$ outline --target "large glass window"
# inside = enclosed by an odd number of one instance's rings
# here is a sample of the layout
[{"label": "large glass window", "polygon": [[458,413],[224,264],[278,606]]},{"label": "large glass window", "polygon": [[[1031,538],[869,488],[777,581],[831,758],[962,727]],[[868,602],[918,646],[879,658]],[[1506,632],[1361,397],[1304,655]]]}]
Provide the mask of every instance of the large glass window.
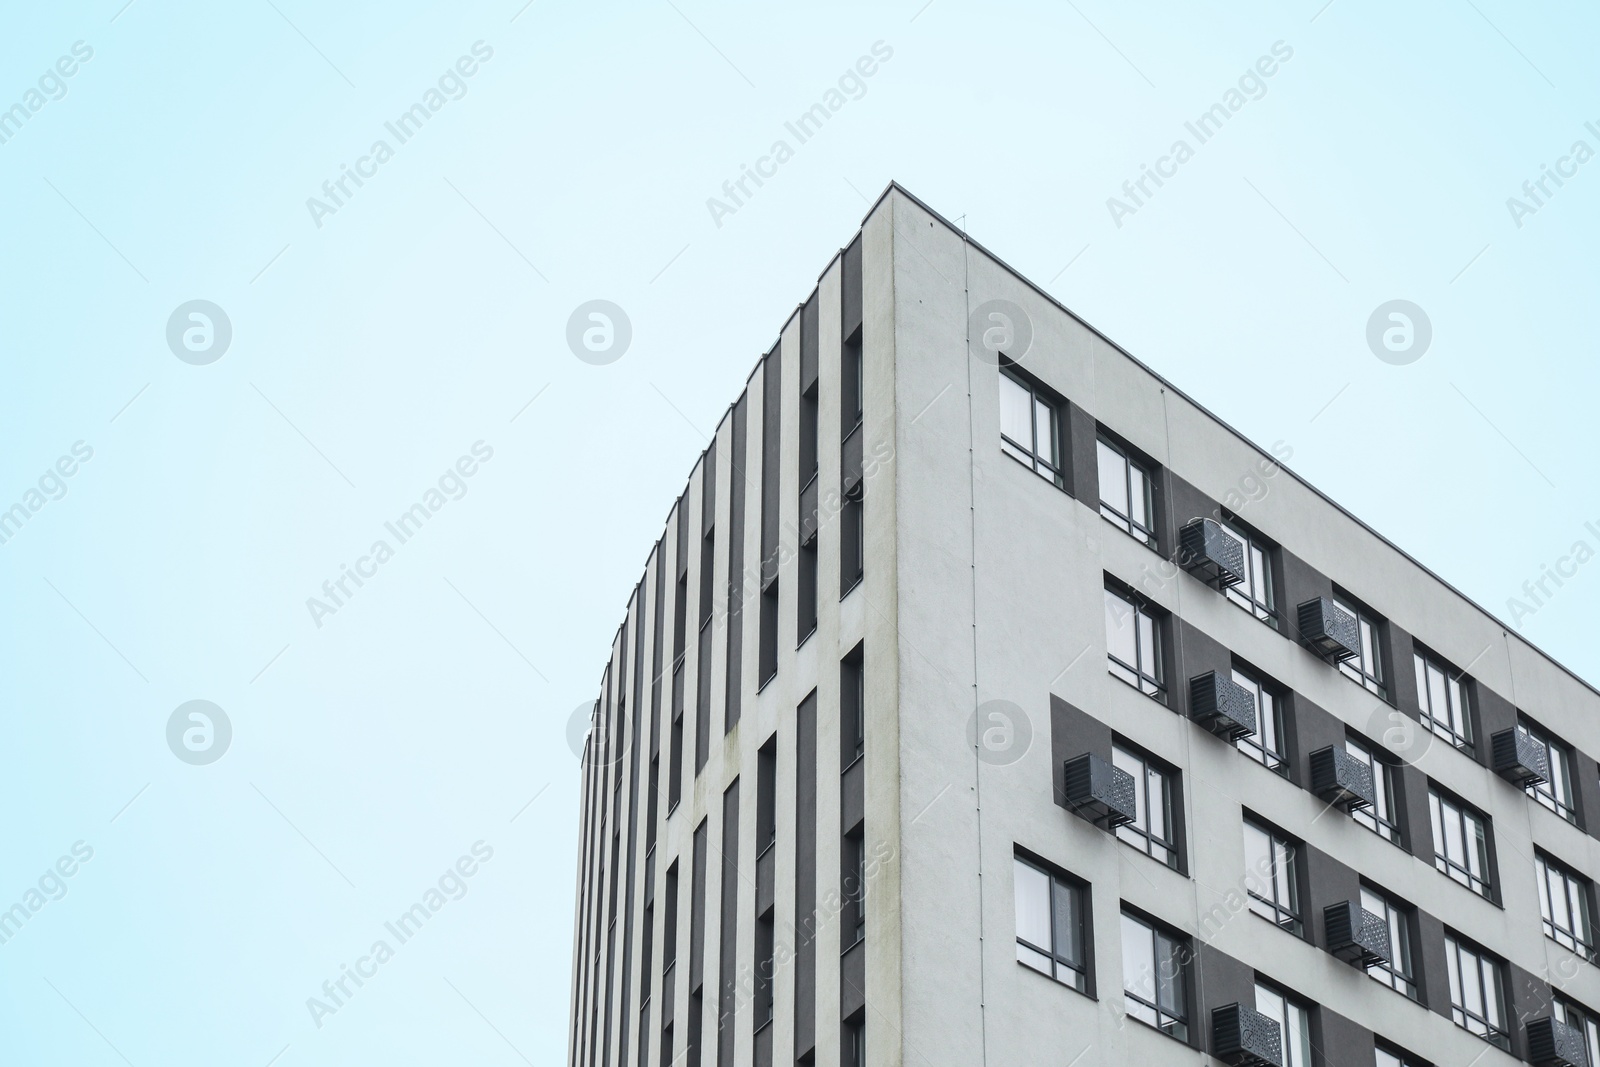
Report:
[{"label": "large glass window", "polygon": [[1087,992],[1085,891],[1082,887],[1018,858],[1014,866],[1018,961],[1082,992]]},{"label": "large glass window", "polygon": [[1097,445],[1098,474],[1101,515],[1116,526],[1153,548],[1158,544],[1154,529],[1154,508],[1152,482],[1149,471],[1123,449],[1101,438]]},{"label": "large glass window", "polygon": [[1371,748],[1352,739],[1346,739],[1346,752],[1371,770],[1374,786],[1375,802],[1371,807],[1356,809],[1350,812],[1352,819],[1398,845],[1401,840],[1392,767],[1378,758]]},{"label": "large glass window", "polygon": [[1126,843],[1175,869],[1179,866],[1179,855],[1176,843],[1172,784],[1168,773],[1152,764],[1145,758],[1119,745],[1113,748],[1113,765],[1131,775],[1134,781],[1136,806],[1135,820],[1116,829],[1117,836]]},{"label": "large glass window", "polygon": [[1438,736],[1461,748],[1472,748],[1474,741],[1470,715],[1462,675],[1438,659],[1419,651],[1414,654],[1414,661],[1422,722]]},{"label": "large glass window", "polygon": [[1545,782],[1526,786],[1527,793],[1540,804],[1570,822],[1577,822],[1573,800],[1570,752],[1566,746],[1530,723],[1523,721],[1516,728],[1545,752],[1549,774]]},{"label": "large glass window", "polygon": [[1233,527],[1223,526],[1225,533],[1241,545],[1245,563],[1245,579],[1237,585],[1226,587],[1225,594],[1228,600],[1259,618],[1275,625],[1276,613],[1270,563],[1271,559],[1270,549],[1256,538]]},{"label": "large glass window", "polygon": [[1590,887],[1587,881],[1541,854],[1536,854],[1535,862],[1543,927],[1546,936],[1562,946],[1589,959],[1595,958],[1590,908]]},{"label": "large glass window", "polygon": [[1236,668],[1232,673],[1233,681],[1250,692],[1255,702],[1256,720],[1256,732],[1235,741],[1239,750],[1270,769],[1288,775],[1283,724],[1281,718],[1279,701],[1273,692],[1257,678]]},{"label": "large glass window", "polygon": [[1028,465],[1037,473],[1058,485],[1062,485],[1059,419],[1056,404],[1031,386],[1003,370],[1000,376],[1000,415],[1003,450]]},{"label": "large glass window", "polygon": [[1492,892],[1492,874],[1489,861],[1487,821],[1482,815],[1434,790],[1430,790],[1429,800],[1432,831],[1436,853],[1435,862],[1436,868],[1481,896],[1490,897]]},{"label": "large glass window", "polygon": [[1500,963],[1452,934],[1446,936],[1446,954],[1453,1018],[1456,1024],[1508,1051],[1510,1044],[1507,1028],[1503,973]]},{"label": "large glass window", "polygon": [[1381,622],[1367,612],[1337,598],[1335,604],[1358,620],[1358,646],[1356,656],[1339,661],[1339,670],[1349,678],[1380,697],[1386,697],[1385,680],[1380,646]]},{"label": "large glass window", "polygon": [[1124,912],[1122,916],[1122,941],[1124,984],[1127,1014],[1146,1023],[1179,1040],[1187,1042],[1189,1037],[1186,970],[1189,951],[1186,939],[1172,935]]},{"label": "large glass window", "polygon": [[1257,983],[1255,989],[1256,1010],[1279,1024],[1280,1034],[1281,1067],[1311,1067],[1311,1043],[1309,1011],[1306,1007],[1271,987]]},{"label": "large glass window", "polygon": [[1368,965],[1367,972],[1370,977],[1414,999],[1418,996],[1412,961],[1410,931],[1411,922],[1410,913],[1385,895],[1363,885],[1360,896],[1361,907],[1366,911],[1384,919],[1388,923],[1390,962],[1378,962]]},{"label": "large glass window", "polygon": [[1247,820],[1244,824],[1245,884],[1248,892],[1250,909],[1256,914],[1297,935],[1302,934],[1303,928],[1299,897],[1298,847],[1281,835]]},{"label": "large glass window", "polygon": [[1110,673],[1147,694],[1165,700],[1165,691],[1159,619],[1142,604],[1125,594],[1109,588],[1104,591],[1105,619],[1108,650],[1108,669]]}]

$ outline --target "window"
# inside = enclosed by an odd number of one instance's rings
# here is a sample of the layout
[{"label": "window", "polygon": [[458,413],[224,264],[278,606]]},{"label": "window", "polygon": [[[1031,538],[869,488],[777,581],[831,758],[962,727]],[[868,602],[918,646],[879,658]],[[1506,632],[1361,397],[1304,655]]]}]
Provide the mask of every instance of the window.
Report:
[{"label": "window", "polygon": [[1161,661],[1161,637],[1159,620],[1142,604],[1127,594],[1108,588],[1105,592],[1105,616],[1108,650],[1108,669],[1110,673],[1147,694],[1165,700],[1164,672]]},{"label": "window", "polygon": [[1380,697],[1386,697],[1379,637],[1382,625],[1366,611],[1355,607],[1341,598],[1336,598],[1334,604],[1357,619],[1359,640],[1357,655],[1339,662],[1339,670],[1349,678]]},{"label": "window", "polygon": [[1287,775],[1289,770],[1286,755],[1283,724],[1281,719],[1279,701],[1273,692],[1257,678],[1236,668],[1232,673],[1233,681],[1250,692],[1255,702],[1256,720],[1255,733],[1236,740],[1236,747],[1251,758],[1280,774]]},{"label": "window", "polygon": [[1187,939],[1173,936],[1124,911],[1121,926],[1126,1013],[1185,1043],[1189,1040],[1186,968],[1189,952]]},{"label": "window", "polygon": [[1153,548],[1158,544],[1154,530],[1154,504],[1151,477],[1147,469],[1124,450],[1102,438],[1097,441],[1098,474],[1101,515],[1116,526]]},{"label": "window", "polygon": [[1113,765],[1129,774],[1134,780],[1136,815],[1134,821],[1119,827],[1116,832],[1122,841],[1175,869],[1180,865],[1175,836],[1171,776],[1142,757],[1118,745],[1113,748]]},{"label": "window", "polygon": [[1570,1001],[1557,997],[1553,1003],[1555,1019],[1579,1030],[1584,1034],[1588,1061],[1591,1066],[1600,1064],[1600,1023],[1593,1014]]},{"label": "window", "polygon": [[1446,953],[1453,1018],[1456,1024],[1508,1051],[1511,1043],[1507,1032],[1503,968],[1498,962],[1450,933],[1446,938]]},{"label": "window", "polygon": [[1411,914],[1379,891],[1363,886],[1360,895],[1361,907],[1366,911],[1385,919],[1389,928],[1390,962],[1375,962],[1366,968],[1369,976],[1415,1000],[1418,995],[1411,955]]},{"label": "window", "polygon": [[1276,625],[1276,614],[1270,562],[1272,550],[1256,538],[1235,528],[1224,525],[1223,531],[1241,545],[1246,567],[1244,580],[1237,585],[1225,587],[1225,594],[1228,600],[1262,620]]},{"label": "window", "polygon": [[1401,837],[1393,778],[1394,770],[1389,764],[1377,758],[1373,750],[1363,743],[1347,738],[1346,745],[1347,753],[1371,769],[1373,779],[1375,802],[1370,808],[1354,809],[1350,814],[1352,819],[1395,844],[1401,844]]},{"label": "window", "polygon": [[841,853],[841,883],[844,908],[841,915],[841,950],[846,951],[865,938],[866,914],[865,904],[868,891],[866,875],[866,853],[864,837],[864,824],[860,824],[843,835]]},{"label": "window", "polygon": [[1555,740],[1531,723],[1520,721],[1516,728],[1545,752],[1549,773],[1546,782],[1527,786],[1526,793],[1540,804],[1568,821],[1576,824],[1577,818],[1573,801],[1570,753],[1566,746]]},{"label": "window", "polygon": [[1436,868],[1476,893],[1487,898],[1491,896],[1492,882],[1488,852],[1488,833],[1486,820],[1483,816],[1455,800],[1445,797],[1435,790],[1430,790],[1429,798],[1431,823],[1436,853],[1435,862]]},{"label": "window", "polygon": [[1087,892],[1081,885],[1064,879],[1018,857],[1014,862],[1015,896],[1018,961],[1081,992],[1087,992]]},{"label": "window", "polygon": [[1057,405],[1034,387],[1003,370],[1000,376],[1000,416],[1003,450],[1032,468],[1035,472],[1059,486],[1064,484],[1061,473],[1059,416]]},{"label": "window", "polygon": [[1438,736],[1461,748],[1472,749],[1474,741],[1462,674],[1432,656],[1417,650],[1414,657],[1421,720]]},{"label": "window", "polygon": [[865,1049],[865,1013],[859,1012],[843,1023],[841,1038],[841,1060],[844,1067],[868,1067]]},{"label": "window", "polygon": [[1279,834],[1247,821],[1244,825],[1244,848],[1246,865],[1245,882],[1252,912],[1297,935],[1303,932],[1299,903],[1298,847]]},{"label": "window", "polygon": [[841,770],[847,770],[864,754],[865,710],[864,651],[862,645],[858,645],[840,662],[840,682]]},{"label": "window", "polygon": [[1590,907],[1590,883],[1541,854],[1536,854],[1535,863],[1544,931],[1546,936],[1560,945],[1591,960],[1595,959]]},{"label": "window", "polygon": [[1375,1067],[1430,1067],[1424,1061],[1409,1054],[1378,1045],[1375,1049]]},{"label": "window", "polygon": [[1255,987],[1256,1010],[1279,1024],[1281,1067],[1311,1067],[1310,1047],[1311,1043],[1309,1012],[1307,1008],[1274,989],[1258,982]]}]

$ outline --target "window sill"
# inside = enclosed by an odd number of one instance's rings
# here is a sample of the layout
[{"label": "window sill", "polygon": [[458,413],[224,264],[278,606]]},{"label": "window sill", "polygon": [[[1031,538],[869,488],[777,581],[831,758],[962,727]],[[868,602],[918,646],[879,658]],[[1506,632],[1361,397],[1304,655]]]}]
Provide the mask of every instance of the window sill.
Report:
[{"label": "window sill", "polygon": [[843,588],[840,595],[841,602],[863,584],[864,578],[864,573],[859,573],[853,579],[848,586]]},{"label": "window sill", "polygon": [[1124,1011],[1124,1017],[1140,1025],[1179,1043],[1191,1048],[1193,1047],[1187,1038],[1178,1036],[1163,1029],[1131,1013]]},{"label": "window sill", "polygon": [[866,938],[864,933],[859,935],[852,941],[841,948],[840,956],[843,957],[859,945],[864,944]]},{"label": "window sill", "polygon": [[1108,668],[1107,675],[1113,678],[1123,685],[1156,702],[1172,710],[1166,701],[1166,694],[1164,690],[1158,693],[1150,693],[1140,686],[1135,685]]},{"label": "window sill", "polygon": [[1017,966],[1028,972],[1037,976],[1041,979],[1061,988],[1065,988],[1092,1001],[1099,1001],[1094,993],[1086,989],[1080,989],[1075,985],[1061,980],[1045,973],[1018,960]]},{"label": "window sill", "polygon": [[1121,533],[1155,553],[1160,554],[1159,537],[1153,543],[1142,536],[1123,528],[1118,520],[1107,516],[1101,511],[1100,516],[1104,522],[1111,525]]},{"label": "window sill", "polygon": [[805,645],[817,631],[817,624],[812,622],[810,628],[802,634],[797,643],[796,648],[797,650]]},{"label": "window sill", "polygon": [[1070,498],[1074,497],[1064,484],[1065,478],[1052,477],[1040,472],[1030,461],[1022,459],[1002,446],[1001,451],[1006,457],[1039,479],[1052,485]]},{"label": "window sill", "polygon": [[756,692],[759,694],[764,691],[766,687],[772,683],[777,678],[777,672],[775,672],[759,682]]},{"label": "window sill", "polygon": [[847,764],[843,765],[840,772],[842,776],[850,771],[854,767],[864,759],[864,752],[860,752],[855,755]]}]

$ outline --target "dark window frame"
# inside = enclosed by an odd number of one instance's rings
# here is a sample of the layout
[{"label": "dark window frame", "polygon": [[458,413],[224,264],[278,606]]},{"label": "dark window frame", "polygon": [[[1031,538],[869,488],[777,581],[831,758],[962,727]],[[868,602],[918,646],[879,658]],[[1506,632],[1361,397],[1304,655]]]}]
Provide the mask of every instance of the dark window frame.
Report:
[{"label": "dark window frame", "polygon": [[1122,475],[1122,489],[1131,510],[1134,497],[1133,472],[1137,471],[1142,476],[1145,511],[1148,521],[1142,524],[1130,514],[1124,514],[1106,500],[1104,484],[1099,487],[1097,505],[1102,518],[1153,550],[1159,551],[1159,491],[1156,473],[1157,466],[1137,451],[1109,434],[1103,426],[1097,430],[1096,461],[1097,480],[1103,460],[1102,449],[1112,453],[1119,459]]},{"label": "dark window frame", "polygon": [[1338,669],[1343,676],[1382,699],[1388,702],[1390,689],[1388,680],[1391,673],[1390,666],[1386,661],[1385,648],[1387,633],[1387,620],[1342,590],[1335,588],[1333,598],[1336,605],[1357,619],[1358,645],[1355,656],[1338,661]]},{"label": "dark window frame", "polygon": [[[1006,433],[1002,417],[1001,438],[1002,451],[1060,489],[1066,487],[1065,473],[1067,466],[1066,404],[1055,392],[1014,366],[1002,364],[1000,390],[1006,389],[1006,379],[1028,394],[1031,442],[1022,443]],[[1039,421],[1041,409],[1048,415],[1049,425],[1043,436],[1050,446],[1051,459],[1041,452],[1041,436]]]},{"label": "dark window frame", "polygon": [[[1130,665],[1113,652],[1110,630],[1111,613],[1115,610],[1108,599],[1106,603],[1108,673],[1147,696],[1163,703],[1167,703],[1166,663],[1168,614],[1120,582],[1107,576],[1104,588],[1105,596],[1119,600],[1127,612],[1119,612],[1118,628],[1125,625],[1124,617],[1132,622],[1136,663]],[[1145,648],[1141,623],[1146,619],[1150,622],[1151,648]]]},{"label": "dark window frame", "polygon": [[[1126,1016],[1185,1044],[1189,1044],[1193,1012],[1190,997],[1190,970],[1194,955],[1191,938],[1158,921],[1124,905],[1121,911],[1119,928],[1124,962],[1123,990]],[[1149,964],[1153,1002],[1131,988],[1127,954],[1128,942],[1125,926],[1129,922],[1150,931],[1151,952]],[[1163,982],[1176,988],[1177,996],[1167,1005],[1160,1004]]]},{"label": "dark window frame", "polygon": [[[1119,841],[1173,870],[1183,871],[1180,776],[1181,772],[1119,737],[1113,743],[1113,764],[1118,765],[1119,757],[1126,762],[1137,762],[1141,773],[1133,776],[1138,811],[1143,814],[1143,826],[1140,818],[1116,828],[1116,835]],[[1150,824],[1152,776],[1159,780],[1164,816],[1159,836]],[[1126,772],[1133,774],[1127,767],[1121,767]]]},{"label": "dark window frame", "polygon": [[[1456,748],[1470,754],[1475,753],[1477,736],[1471,678],[1446,660],[1419,643],[1413,643],[1413,666],[1416,677],[1418,708],[1421,723],[1436,736],[1449,742]],[[1435,673],[1439,676],[1444,697],[1444,709],[1436,708],[1432,678]],[[1459,731],[1451,720],[1451,701],[1459,705],[1457,709],[1461,725]]]},{"label": "dark window frame", "polygon": [[[1042,946],[1025,939],[1019,930],[1016,936],[1018,964],[1052,979],[1084,995],[1093,997],[1092,897],[1090,883],[1019,849],[1014,854],[1013,875],[1016,879],[1018,867],[1026,867],[1044,878],[1050,915],[1051,945]],[[1075,899],[1078,956],[1076,960],[1061,950],[1058,908],[1058,890]],[[1023,958],[1024,950],[1042,958],[1052,968],[1047,971]],[[1020,924],[1021,914],[1013,916]]]}]

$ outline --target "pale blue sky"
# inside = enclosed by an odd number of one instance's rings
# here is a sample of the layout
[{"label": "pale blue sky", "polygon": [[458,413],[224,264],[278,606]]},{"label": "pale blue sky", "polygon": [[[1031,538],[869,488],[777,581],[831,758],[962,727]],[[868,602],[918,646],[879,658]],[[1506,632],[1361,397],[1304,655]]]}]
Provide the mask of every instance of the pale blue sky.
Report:
[{"label": "pale blue sky", "polygon": [[[1290,466],[1494,612],[1580,537],[1600,548],[1600,496],[1590,469],[1597,376],[1586,306],[1595,290],[1600,163],[1588,163],[1518,228],[1505,204],[1598,120],[1592,8],[1473,2],[1120,3],[740,4],[718,2],[373,4],[108,2],[15,9],[0,40],[0,109],[20,100],[80,40],[94,52],[0,149],[4,227],[0,508],[17,501],[79,440],[94,453],[0,550],[0,595],[9,609],[0,698],[6,729],[0,907],[10,906],[80,839],[94,854],[0,951],[0,1060],[34,1064],[138,1064],[551,1063],[565,1055],[578,790],[565,722],[594,689],[632,586],[695,455],[792,309],[893,177],[1253,440],[1292,446]],[[452,900],[319,1030],[305,1004],[480,840],[494,851]],[[305,604],[479,441],[493,451],[446,506],[319,629]],[[878,43],[892,52],[853,98],[720,227],[705,204]],[[1252,99],[1119,228],[1106,205],[1279,42],[1292,52]],[[319,228],[305,205],[481,40],[493,56]],[[1525,621],[1523,634],[1586,677],[1599,678],[1600,564],[1592,564]],[[607,367],[580,362],[565,345],[567,316],[589,299],[614,300],[633,321],[632,347]],[[191,767],[166,748],[167,718],[190,699],[214,700],[232,720],[232,746],[218,763]],[[1425,308],[1435,336],[1421,361],[1393,367],[1366,349],[1367,316],[1391,298]],[[167,349],[168,316],[194,298],[223,307],[234,335],[221,359],[196,367]]]}]

